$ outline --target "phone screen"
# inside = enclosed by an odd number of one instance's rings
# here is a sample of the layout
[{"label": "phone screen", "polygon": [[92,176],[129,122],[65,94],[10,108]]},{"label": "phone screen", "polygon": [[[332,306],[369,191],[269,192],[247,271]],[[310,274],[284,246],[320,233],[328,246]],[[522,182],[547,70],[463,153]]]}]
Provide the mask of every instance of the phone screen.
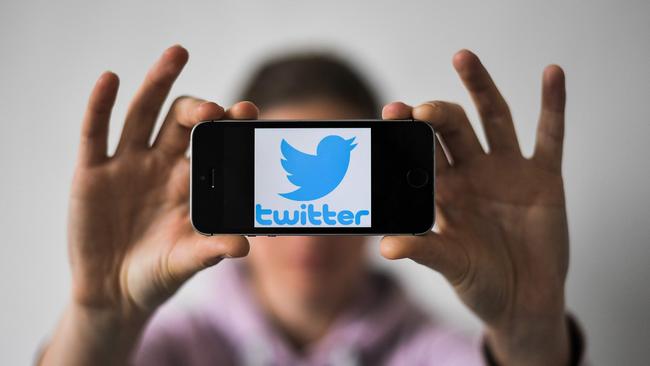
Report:
[{"label": "phone screen", "polygon": [[372,227],[372,193],[371,128],[256,128],[254,132],[254,206],[252,219],[255,228],[272,227]]},{"label": "phone screen", "polygon": [[316,121],[207,121],[196,126],[192,132],[191,165],[191,219],[195,229],[204,234],[227,233],[251,235],[327,235],[415,234],[429,231],[434,221],[433,168],[434,132],[427,123],[416,121],[376,121],[372,120]]}]

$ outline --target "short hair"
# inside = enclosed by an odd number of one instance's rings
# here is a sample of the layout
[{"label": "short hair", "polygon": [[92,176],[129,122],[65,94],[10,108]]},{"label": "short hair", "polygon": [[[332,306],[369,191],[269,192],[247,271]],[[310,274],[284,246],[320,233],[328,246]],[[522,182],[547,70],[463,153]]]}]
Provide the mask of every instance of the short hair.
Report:
[{"label": "short hair", "polygon": [[336,56],[324,53],[295,53],[269,59],[259,65],[245,85],[239,99],[251,101],[262,109],[282,104],[308,101],[312,99],[324,98],[339,102],[356,109],[360,112],[360,118],[380,118],[379,104],[375,91],[358,71],[347,62]]}]

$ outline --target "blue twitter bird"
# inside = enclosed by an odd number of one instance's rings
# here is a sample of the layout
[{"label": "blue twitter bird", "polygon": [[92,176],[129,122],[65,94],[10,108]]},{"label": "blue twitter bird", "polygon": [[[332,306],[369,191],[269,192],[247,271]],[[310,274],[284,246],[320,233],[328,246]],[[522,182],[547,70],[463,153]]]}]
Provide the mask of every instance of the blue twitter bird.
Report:
[{"label": "blue twitter bird", "polygon": [[340,183],[346,174],[349,164],[351,152],[357,144],[353,143],[355,138],[345,139],[336,135],[330,135],[325,137],[319,142],[316,155],[307,154],[296,149],[283,139],[281,143],[281,150],[283,157],[281,163],[290,182],[300,188],[288,193],[280,193],[279,195],[288,199],[296,201],[309,201],[323,197],[335,189]]}]

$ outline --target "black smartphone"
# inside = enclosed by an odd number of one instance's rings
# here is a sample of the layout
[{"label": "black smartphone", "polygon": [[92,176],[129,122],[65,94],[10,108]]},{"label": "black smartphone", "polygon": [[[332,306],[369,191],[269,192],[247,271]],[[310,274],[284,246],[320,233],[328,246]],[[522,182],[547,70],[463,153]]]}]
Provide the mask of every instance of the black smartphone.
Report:
[{"label": "black smartphone", "polygon": [[191,136],[191,220],[195,230],[203,234],[286,235],[352,235],[421,234],[430,230],[434,222],[434,155],[435,133],[429,124],[415,120],[259,120],[243,121],[204,121],[193,128]]}]

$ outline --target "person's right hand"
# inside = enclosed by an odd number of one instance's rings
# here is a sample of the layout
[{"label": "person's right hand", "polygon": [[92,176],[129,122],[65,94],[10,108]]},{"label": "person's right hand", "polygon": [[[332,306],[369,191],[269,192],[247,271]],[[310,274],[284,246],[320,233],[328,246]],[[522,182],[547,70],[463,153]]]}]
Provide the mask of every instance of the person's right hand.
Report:
[{"label": "person's right hand", "polygon": [[119,144],[114,156],[107,156],[107,136],[110,113],[118,90],[118,77],[109,71],[101,76],[92,92],[83,123],[79,156],[72,187],[69,215],[69,253],[72,267],[73,289],[72,301],[82,306],[113,310],[124,316],[149,313],[170,296],[182,283],[199,270],[217,263],[224,256],[236,257],[246,255],[249,249],[247,240],[242,236],[203,236],[193,231],[189,217],[189,162],[185,155],[188,147],[191,127],[202,120],[227,118],[234,119],[253,119],[257,117],[257,108],[249,102],[237,103],[228,112],[216,104],[189,97],[181,97],[175,100],[153,144],[149,143],[159,111],[174,81],[188,60],[188,52],[178,45],[166,50],[158,62],[152,67],[130,105]]},{"label": "person's right hand", "polygon": [[124,364],[147,318],[189,278],[199,270],[215,264],[225,257],[238,257],[248,254],[249,246],[244,236],[203,236],[193,231],[189,217],[189,163],[186,155],[192,126],[203,120],[257,118],[258,110],[251,102],[240,102],[226,111],[217,104],[189,97],[175,99],[152,145],[150,141],[157,117],[174,81],[188,60],[188,52],[178,45],[168,49],[151,69],[130,105],[119,144],[113,157],[107,155],[108,125],[119,82],[115,74],[107,72],[100,77],[91,94],[83,122],[78,161],[73,179],[69,212],[68,241],[72,275],[72,296],[62,320],[41,360],[43,364]]}]

